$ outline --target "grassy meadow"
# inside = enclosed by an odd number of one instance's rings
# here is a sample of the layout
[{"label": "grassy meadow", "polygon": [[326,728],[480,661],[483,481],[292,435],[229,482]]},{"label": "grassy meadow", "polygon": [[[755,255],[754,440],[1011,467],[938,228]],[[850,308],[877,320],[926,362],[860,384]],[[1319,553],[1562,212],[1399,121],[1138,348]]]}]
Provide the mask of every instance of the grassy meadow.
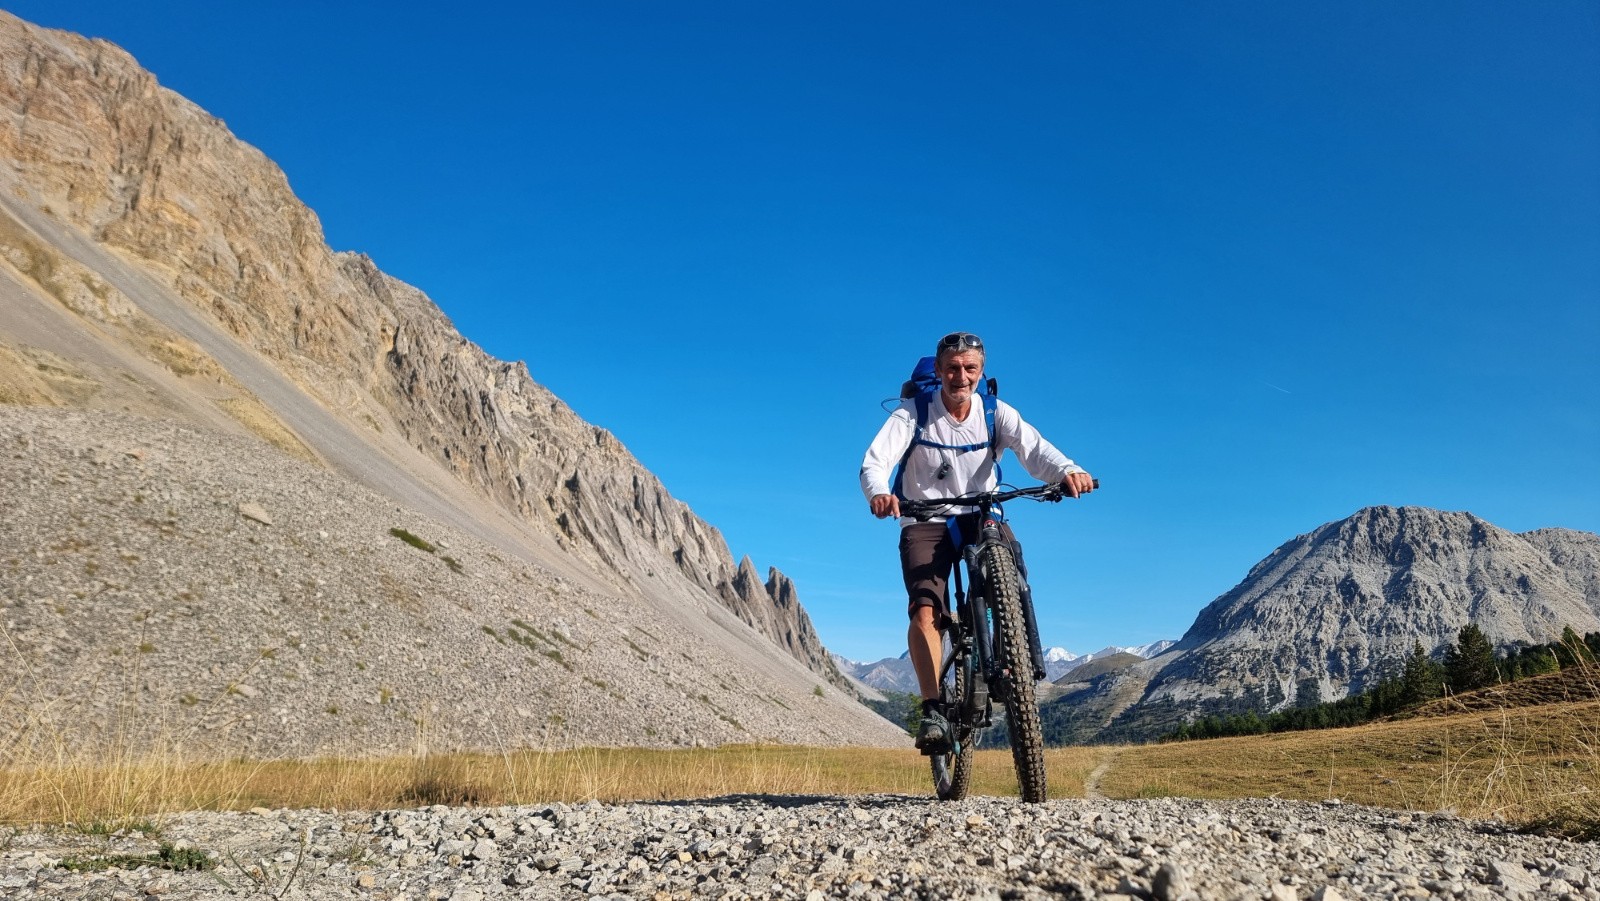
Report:
[{"label": "grassy meadow", "polygon": [[[127,747],[89,757],[57,750],[44,760],[0,746],[0,823],[133,824],[187,809],[239,810],[257,807],[388,808],[443,804],[497,805],[519,803],[725,798],[753,795],[833,796],[867,793],[929,794],[928,763],[912,750],[759,746],[672,750],[585,748],[549,751],[517,750],[494,754],[421,754],[383,758],[204,762],[185,759],[178,747],[155,751]],[[1056,798],[1084,798],[1092,773],[1099,769],[1098,791],[1109,798],[1192,797],[1218,799],[1268,796],[1315,801],[1329,799],[1406,809],[1442,810],[1600,840],[1600,699],[1458,710],[1442,707],[1415,718],[1349,728],[1150,745],[1068,747],[1047,752],[1051,795]],[[1008,751],[981,751],[975,764],[974,793],[1005,796],[1018,793]]]}]

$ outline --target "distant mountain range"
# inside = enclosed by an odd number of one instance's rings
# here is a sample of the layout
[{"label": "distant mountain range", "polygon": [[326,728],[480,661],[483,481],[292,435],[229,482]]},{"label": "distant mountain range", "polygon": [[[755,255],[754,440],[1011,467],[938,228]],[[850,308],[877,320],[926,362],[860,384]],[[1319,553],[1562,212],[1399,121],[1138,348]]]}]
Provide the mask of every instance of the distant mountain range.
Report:
[{"label": "distant mountain range", "polygon": [[[871,663],[853,661],[835,654],[833,658],[840,671],[859,682],[877,690],[915,693],[919,691],[915,675],[907,653],[894,657],[886,657]],[[1054,681],[1090,662],[1121,654],[1130,654],[1142,659],[1156,656],[1176,644],[1171,640],[1162,640],[1145,645],[1128,647],[1111,646],[1091,653],[1079,655],[1060,647],[1050,647],[1045,650],[1047,681]]]}]

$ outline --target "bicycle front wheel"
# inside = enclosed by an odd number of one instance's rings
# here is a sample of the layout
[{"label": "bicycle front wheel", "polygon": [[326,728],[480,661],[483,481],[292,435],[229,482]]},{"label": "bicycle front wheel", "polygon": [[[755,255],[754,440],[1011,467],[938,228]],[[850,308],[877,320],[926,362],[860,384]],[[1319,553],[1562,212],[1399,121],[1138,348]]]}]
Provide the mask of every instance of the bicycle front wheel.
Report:
[{"label": "bicycle front wheel", "polygon": [[993,615],[994,643],[997,668],[1006,680],[1005,703],[1011,747],[1022,798],[1026,802],[1043,802],[1047,795],[1042,733],[1036,698],[1034,675],[1018,574],[1011,549],[1003,544],[990,543],[983,551],[980,559]]}]

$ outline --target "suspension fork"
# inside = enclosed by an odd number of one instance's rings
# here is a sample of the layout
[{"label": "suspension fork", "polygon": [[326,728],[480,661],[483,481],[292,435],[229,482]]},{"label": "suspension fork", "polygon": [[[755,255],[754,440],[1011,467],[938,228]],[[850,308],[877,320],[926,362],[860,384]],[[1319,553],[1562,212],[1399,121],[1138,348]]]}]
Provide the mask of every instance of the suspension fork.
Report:
[{"label": "suspension fork", "polygon": [[978,670],[993,687],[1004,683],[993,645],[993,627],[988,599],[989,574],[981,566],[982,552],[993,544],[1004,544],[997,522],[986,507],[982,512],[980,539],[963,550],[963,562],[967,569],[973,596],[982,596],[981,604],[972,604],[973,614],[969,627],[978,647]]}]

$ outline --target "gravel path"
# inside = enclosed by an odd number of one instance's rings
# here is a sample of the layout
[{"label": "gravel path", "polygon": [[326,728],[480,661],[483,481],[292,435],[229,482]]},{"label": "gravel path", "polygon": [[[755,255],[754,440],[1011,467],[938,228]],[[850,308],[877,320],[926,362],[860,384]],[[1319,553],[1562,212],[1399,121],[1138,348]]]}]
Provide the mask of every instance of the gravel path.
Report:
[{"label": "gravel path", "polygon": [[[59,829],[0,835],[0,897],[166,901],[245,895],[306,899],[670,898],[831,898],[1158,899],[1521,898],[1600,899],[1600,846],[1512,834],[1501,827],[1442,815],[1270,800],[1211,802],[1188,800],[1066,801],[1027,806],[1011,798],[940,804],[919,798],[880,795],[856,797],[742,797],[693,802],[561,805],[469,809],[441,807],[378,812],[274,811],[181,814],[163,821],[155,835],[88,836]],[[59,864],[115,854],[156,855],[164,842],[170,860],[205,856],[215,868],[177,872],[149,866],[76,873]]]}]

